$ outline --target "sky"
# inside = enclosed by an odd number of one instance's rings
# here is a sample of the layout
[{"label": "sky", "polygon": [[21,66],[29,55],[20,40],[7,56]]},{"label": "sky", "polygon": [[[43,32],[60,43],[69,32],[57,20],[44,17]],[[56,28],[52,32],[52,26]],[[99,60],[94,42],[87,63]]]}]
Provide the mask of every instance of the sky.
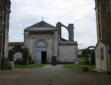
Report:
[{"label": "sky", "polygon": [[[55,26],[57,22],[60,22],[67,26],[69,25],[67,24],[73,23],[75,28],[74,31],[74,40],[78,42],[78,46],[80,49],[85,48],[89,46],[96,45],[97,41],[96,24],[95,7],[95,0],[11,0],[11,8],[10,21],[9,38],[9,42],[23,42],[24,40],[24,30],[25,28],[34,24],[42,20],[42,17],[44,17],[43,20]],[[68,38],[68,33],[66,29],[64,28],[62,28],[62,37],[66,39]]]}]

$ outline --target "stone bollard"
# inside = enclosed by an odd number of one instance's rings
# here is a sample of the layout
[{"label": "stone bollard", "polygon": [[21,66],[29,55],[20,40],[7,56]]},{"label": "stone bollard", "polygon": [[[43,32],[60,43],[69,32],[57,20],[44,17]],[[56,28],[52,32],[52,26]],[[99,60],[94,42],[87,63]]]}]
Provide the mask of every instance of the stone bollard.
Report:
[{"label": "stone bollard", "polygon": [[9,69],[14,69],[14,62],[9,62]]},{"label": "stone bollard", "polygon": [[52,56],[52,65],[57,65],[57,58],[56,60],[57,57],[56,56]]}]

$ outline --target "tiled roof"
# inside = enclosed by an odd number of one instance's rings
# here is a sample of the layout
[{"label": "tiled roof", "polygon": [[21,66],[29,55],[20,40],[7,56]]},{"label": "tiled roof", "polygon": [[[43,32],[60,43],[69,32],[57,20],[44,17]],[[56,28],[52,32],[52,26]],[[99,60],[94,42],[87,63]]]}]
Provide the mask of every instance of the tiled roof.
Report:
[{"label": "tiled roof", "polygon": [[55,28],[56,27],[44,21],[41,21],[27,28],[32,28],[35,27],[33,28],[45,27]]}]

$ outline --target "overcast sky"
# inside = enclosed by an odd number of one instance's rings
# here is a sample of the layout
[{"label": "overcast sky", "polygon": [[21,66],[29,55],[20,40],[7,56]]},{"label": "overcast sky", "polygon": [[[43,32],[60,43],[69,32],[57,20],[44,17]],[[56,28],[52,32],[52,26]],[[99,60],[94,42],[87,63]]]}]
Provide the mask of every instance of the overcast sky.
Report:
[{"label": "overcast sky", "polygon": [[[23,33],[25,28],[42,20],[42,16],[44,17],[44,21],[45,21],[55,26],[58,21],[59,21],[66,25],[66,27],[69,23],[73,23],[75,27],[75,41],[77,41],[79,45],[79,48],[85,48],[91,45],[96,45],[97,40],[96,37],[96,26],[95,9],[95,0],[11,0],[12,3],[11,8],[10,24],[9,37],[9,41],[12,42],[20,42],[24,41],[24,38]],[[64,28],[63,30],[63,38],[64,36],[67,40],[67,32]]]}]

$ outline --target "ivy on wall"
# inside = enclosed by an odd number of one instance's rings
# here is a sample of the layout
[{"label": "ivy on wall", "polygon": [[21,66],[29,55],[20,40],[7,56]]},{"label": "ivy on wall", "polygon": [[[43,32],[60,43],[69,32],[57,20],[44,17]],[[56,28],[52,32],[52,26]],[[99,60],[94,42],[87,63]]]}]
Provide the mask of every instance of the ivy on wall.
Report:
[{"label": "ivy on wall", "polygon": [[23,56],[21,63],[21,64],[26,65],[30,63],[34,63],[31,56],[30,55],[27,48],[23,48],[19,45],[16,45],[15,47],[10,50],[9,51],[9,57],[8,55],[9,61],[12,61],[13,63],[14,55],[15,53],[20,52],[23,54],[22,58]]}]

